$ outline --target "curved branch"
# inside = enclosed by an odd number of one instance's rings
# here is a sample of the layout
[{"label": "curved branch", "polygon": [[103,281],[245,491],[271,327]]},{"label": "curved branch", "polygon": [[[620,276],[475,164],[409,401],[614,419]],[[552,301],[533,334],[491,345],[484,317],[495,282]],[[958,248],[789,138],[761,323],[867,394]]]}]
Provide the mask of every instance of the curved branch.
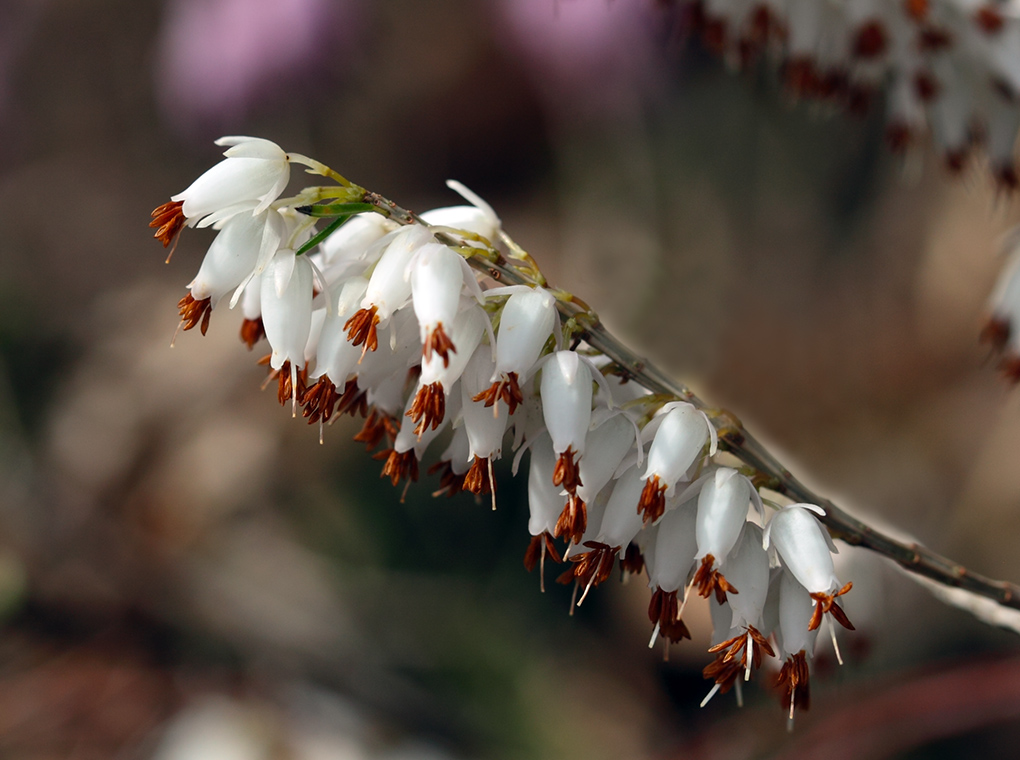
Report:
[{"label": "curved branch", "polygon": [[[749,432],[735,415],[709,406],[685,386],[673,380],[651,362],[635,354],[609,332],[594,312],[578,299],[549,286],[530,258],[505,233],[501,233],[503,242],[509,250],[520,255],[524,266],[518,267],[495,249],[475,249],[478,253],[468,256],[469,263],[478,270],[503,283],[547,288],[557,295],[557,305],[562,315],[575,325],[575,335],[613,361],[617,373],[636,382],[649,391],[687,401],[704,410],[714,412],[710,417],[718,431],[720,442],[728,451],[758,472],[760,484],[795,501],[816,504],[826,511],[821,519],[834,537],[852,545],[865,547],[891,560],[908,572],[943,586],[962,590],[989,600],[1003,607],[1020,611],[1020,586],[1009,582],[994,580],[973,572],[958,563],[919,544],[900,541],[870,526],[841,509],[803,484],[768,451],[766,447]],[[417,216],[375,193],[365,192],[364,200],[386,216],[402,224],[423,223]],[[464,252],[465,248],[459,241],[441,233],[436,237]]]}]

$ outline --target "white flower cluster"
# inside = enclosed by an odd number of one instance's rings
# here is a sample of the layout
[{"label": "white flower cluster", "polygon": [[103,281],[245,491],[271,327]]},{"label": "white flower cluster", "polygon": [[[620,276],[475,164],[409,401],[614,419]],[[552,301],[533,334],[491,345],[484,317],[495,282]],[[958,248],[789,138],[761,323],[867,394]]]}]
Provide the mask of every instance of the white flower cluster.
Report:
[{"label": "white flower cluster", "polygon": [[830,102],[851,112],[862,113],[883,90],[887,93],[887,139],[893,149],[901,152],[930,133],[951,169],[961,171],[973,146],[983,142],[998,184],[1012,190],[1020,183],[1013,154],[1020,118],[1020,4],[1012,0],[695,0],[683,3],[707,45],[741,68],[749,67],[764,54],[779,60],[785,85],[796,96]]},{"label": "white flower cluster", "polygon": [[[474,205],[435,209],[400,224],[357,203],[308,205],[308,198],[330,198],[324,188],[308,188],[294,199],[280,200],[294,156],[263,139],[229,138],[227,157],[153,214],[157,237],[167,246],[186,223],[214,227],[218,232],[181,306],[182,328],[207,327],[211,313],[227,295],[245,311],[242,338],[251,346],[264,335],[272,351],[266,360],[279,382],[279,399],[321,427],[345,412],[367,418],[356,439],[375,449],[393,483],[415,480],[424,452],[447,428],[452,432],[434,470],[441,471],[440,493],[490,494],[495,509],[493,466],[510,440],[515,470],[527,450],[531,542],[524,558],[529,571],[549,559],[570,564],[560,578],[584,596],[610,577],[617,562],[624,574],[648,573],[652,635],[673,642],[690,637],[681,615],[693,594],[711,599],[716,659],[704,672],[715,684],[709,696],[747,680],[767,655],[782,664],[776,679],[790,708],[807,705],[807,662],[822,622],[852,627],[836,600],[850,589],[836,578],[831,554],[836,550],[810,504],[779,506],[769,519],[755,483],[742,472],[717,462],[716,428],[705,412],[682,400],[666,401],[623,377],[562,321],[556,292],[540,286],[504,286],[467,262],[478,253],[521,255],[501,240],[500,220],[482,200],[453,183]],[[333,216],[331,235],[313,235],[316,221]],[[321,163],[300,159],[321,173]]]}]

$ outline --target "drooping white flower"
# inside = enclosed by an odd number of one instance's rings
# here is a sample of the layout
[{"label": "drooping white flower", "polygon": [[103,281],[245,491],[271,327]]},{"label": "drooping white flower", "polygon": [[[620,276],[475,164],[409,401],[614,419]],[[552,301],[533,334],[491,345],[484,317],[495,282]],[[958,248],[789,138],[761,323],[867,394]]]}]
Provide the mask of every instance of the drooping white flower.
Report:
[{"label": "drooping white flower", "polygon": [[672,493],[677,483],[698,458],[707,443],[709,443],[709,453],[714,455],[716,448],[716,431],[703,412],[686,402],[673,402],[664,406],[660,412],[661,419],[650,449],[644,478],[646,482],[637,510],[643,514],[646,523],[654,522],[661,516],[665,508],[665,498]]},{"label": "drooping white flower", "polygon": [[460,298],[464,283],[463,258],[446,246],[438,243],[430,243],[422,246],[410,264],[410,282],[413,308],[419,322],[424,360],[430,360],[434,353],[441,357],[444,364],[449,364],[451,352],[456,353],[457,347],[449,334],[460,306]]},{"label": "drooping white flower", "polygon": [[584,455],[585,445],[591,417],[593,375],[587,363],[574,351],[564,350],[552,354],[542,366],[541,393],[543,416],[553,442],[553,447],[558,456],[558,460],[553,482],[573,495],[580,482],[578,471],[578,460]]},{"label": "drooping white flower", "polygon": [[[585,502],[591,502],[594,498],[612,479],[617,469],[634,446],[636,437],[634,424],[624,412],[616,412],[588,433],[585,445],[585,455],[581,459],[579,465],[579,484],[576,490],[577,496]],[[629,511],[635,511],[632,504]]]},{"label": "drooping white flower", "polygon": [[411,285],[407,276],[407,267],[417,250],[431,239],[431,234],[427,228],[419,225],[412,225],[403,228],[384,238],[387,244],[369,279],[369,284],[359,310],[345,324],[349,338],[354,345],[364,345],[364,351],[375,351],[378,345],[377,327],[404,305],[411,296]]},{"label": "drooping white flower", "polygon": [[191,222],[216,214],[218,220],[244,210],[251,210],[257,214],[267,209],[280,195],[288,184],[290,175],[290,156],[276,144],[266,139],[238,136],[219,138],[215,143],[220,146],[231,146],[224,153],[226,158],[208,170],[183,191],[172,197],[172,201],[182,203],[181,213]]},{"label": "drooping white flower", "polygon": [[722,467],[715,470],[705,477],[698,499],[697,526],[698,551],[696,558],[702,560],[696,579],[700,594],[707,597],[714,591],[721,600],[736,587],[729,583],[718,568],[726,559],[737,541],[745,524],[749,503],[754,490],[749,480],[734,469]]},{"label": "drooping white flower", "polygon": [[814,630],[821,624],[823,613],[831,613],[840,624],[849,629],[854,629],[835,599],[848,592],[852,586],[852,582],[841,587],[835,573],[831,554],[837,552],[828,533],[813,513],[824,515],[824,511],[815,505],[807,504],[792,504],[784,508],[772,517],[764,532],[763,545],[766,549],[773,544],[785,567],[811,595],[816,603],[814,614],[810,621],[810,629]]},{"label": "drooping white flower", "polygon": [[483,401],[491,407],[497,399],[502,399],[513,412],[523,398],[520,387],[532,371],[558,320],[554,297],[543,288],[514,287],[490,289],[486,295],[511,293],[501,312],[495,352],[496,358],[495,371],[491,380],[492,384],[481,393],[476,400]]},{"label": "drooping white flower", "polygon": [[312,300],[312,269],[307,259],[295,256],[293,251],[280,250],[262,275],[260,295],[262,318],[266,335],[272,349],[270,364],[274,370],[279,370],[289,361],[292,387],[292,406],[296,414],[297,372],[304,366],[304,353],[311,326]]}]

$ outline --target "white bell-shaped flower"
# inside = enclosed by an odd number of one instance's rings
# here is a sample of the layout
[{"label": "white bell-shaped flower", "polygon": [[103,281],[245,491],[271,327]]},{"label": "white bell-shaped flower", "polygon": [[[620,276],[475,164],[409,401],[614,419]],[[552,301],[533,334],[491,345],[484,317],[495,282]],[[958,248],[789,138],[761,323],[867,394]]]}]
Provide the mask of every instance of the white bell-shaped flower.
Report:
[{"label": "white bell-shaped flower", "polygon": [[697,545],[695,536],[696,514],[694,501],[688,501],[666,512],[658,525],[653,556],[655,561],[645,557],[649,564],[649,587],[662,589],[668,592],[674,592],[686,585],[694,564]]},{"label": "white bell-shaped flower", "polygon": [[359,310],[345,324],[349,338],[354,345],[364,345],[364,351],[375,351],[378,345],[377,327],[405,304],[411,295],[411,285],[407,276],[407,267],[417,250],[432,239],[428,228],[418,225],[412,225],[401,229],[386,238],[387,244],[369,279],[369,284]]},{"label": "white bell-shaped flower", "polygon": [[625,549],[643,527],[642,521],[634,507],[640,495],[643,483],[639,469],[635,464],[619,477],[613,485],[599,529],[595,540],[617,549]]},{"label": "white bell-shaped flower", "polygon": [[[636,438],[634,423],[621,411],[609,417],[600,425],[588,433],[585,445],[585,455],[581,459],[579,465],[579,484],[576,490],[577,496],[587,503],[591,502],[594,498],[610,481],[628,453],[633,449]],[[629,511],[634,512],[634,501],[629,507]]]},{"label": "white bell-shaped flower", "polygon": [[173,202],[182,202],[182,213],[189,220],[201,219],[215,213],[220,219],[243,210],[252,210],[257,214],[267,209],[280,195],[288,184],[290,175],[290,157],[277,144],[265,139],[239,136],[221,137],[215,144],[222,146],[231,146],[224,154],[226,158],[205,172],[183,191],[171,197]]},{"label": "white bell-shaped flower", "polygon": [[279,246],[284,232],[284,221],[277,211],[270,209],[258,215],[243,214],[234,216],[225,221],[209,248],[197,274],[189,286],[195,300],[210,299],[213,307],[229,292],[233,291],[254,269],[260,254],[273,254]]},{"label": "white bell-shaped flower", "polygon": [[810,699],[808,658],[812,656],[818,631],[809,629],[809,623],[813,618],[813,601],[806,589],[784,568],[779,579],[779,623],[775,634],[783,664],[774,685],[786,694],[785,700],[789,706],[788,720],[793,721],[795,707],[800,706],[803,710],[808,708]]},{"label": "white bell-shaped flower", "polygon": [[319,246],[322,256],[322,270],[328,274],[331,270],[340,275],[355,262],[360,261],[370,264],[375,262],[368,259],[368,253],[372,246],[387,235],[399,229],[398,224],[375,212],[366,212],[352,217],[322,242]]},{"label": "white bell-shaped flower", "polygon": [[853,630],[853,626],[835,599],[852,589],[852,582],[841,587],[835,572],[831,555],[837,552],[828,533],[813,513],[824,515],[824,511],[818,506],[809,504],[794,504],[786,506],[771,519],[765,530],[763,544],[765,548],[774,545],[787,570],[793,574],[816,602],[814,614],[810,622],[811,631],[820,626],[824,613],[831,613],[834,619],[847,629]]},{"label": "white bell-shaped flower", "polygon": [[496,346],[496,367],[489,386],[476,399],[491,407],[499,398],[508,404],[512,413],[523,398],[520,387],[531,373],[558,320],[554,297],[542,288],[513,287],[509,288],[491,289],[488,293],[511,293],[501,311]]},{"label": "white bell-shaped flower", "polygon": [[715,430],[703,412],[686,402],[674,402],[664,406],[660,414],[662,420],[655,434],[648,456],[647,466],[644,476],[646,483],[637,508],[643,515],[646,523],[653,522],[661,516],[665,508],[665,498],[672,493],[676,484],[698,458],[706,444],[710,442],[710,454],[714,454],[716,445]]},{"label": "white bell-shaped flower", "polygon": [[431,243],[423,246],[417,253],[410,265],[410,281],[413,308],[419,322],[424,360],[430,360],[435,353],[440,356],[444,364],[449,364],[451,352],[456,352],[457,348],[450,335],[460,304],[460,298],[464,283],[463,258],[445,245]]},{"label": "white bell-shaped flower", "polygon": [[462,375],[480,342],[487,325],[487,316],[475,305],[469,302],[454,318],[451,331],[451,341],[460,348],[450,355],[450,360],[446,361],[437,353],[422,359],[421,374],[409,417],[415,424],[416,431],[420,432],[427,427],[436,428],[446,416],[446,403],[452,388]]},{"label": "white bell-shaped flower", "polygon": [[578,460],[585,454],[585,443],[591,419],[591,413],[593,376],[588,364],[574,351],[564,350],[552,354],[542,366],[541,393],[543,416],[558,458],[553,482],[571,494],[575,494],[580,482],[578,471]]},{"label": "white bell-shaped flower", "polygon": [[342,388],[352,373],[356,371],[362,352],[347,340],[343,325],[363,296],[368,284],[367,280],[361,277],[355,277],[346,281],[340,291],[335,308],[325,316],[317,347],[315,368],[310,377],[316,380],[325,376],[335,385]]},{"label": "white bell-shaped flower", "polygon": [[701,595],[707,597],[713,592],[721,601],[727,593],[736,593],[739,587],[732,584],[718,568],[725,561],[740,535],[745,523],[753,487],[748,479],[731,468],[719,468],[706,476],[698,498],[697,525],[698,552],[696,558],[702,561],[694,580]]},{"label": "white bell-shaped flower", "polygon": [[304,349],[310,332],[312,305],[312,271],[309,262],[303,257],[295,257],[294,252],[289,250],[280,250],[273,259],[261,279],[261,312],[267,338],[272,349],[270,363],[273,369],[279,370],[286,361],[299,368],[304,362]]},{"label": "white bell-shaped flower", "polygon": [[482,344],[476,349],[461,378],[464,426],[467,430],[472,467],[465,479],[464,488],[477,494],[492,492],[494,509],[495,499],[494,480],[492,474],[492,461],[501,457],[502,443],[510,413],[503,401],[498,402],[501,406],[495,414],[481,402],[474,401],[474,397],[485,387],[492,372],[493,362],[490,348]]},{"label": "white bell-shaped flower", "polygon": [[753,523],[745,521],[740,538],[722,566],[722,570],[726,577],[741,593],[726,597],[733,614],[730,627],[735,629],[749,626],[764,631],[762,617],[769,587],[770,573],[768,553],[762,547],[762,529]]}]

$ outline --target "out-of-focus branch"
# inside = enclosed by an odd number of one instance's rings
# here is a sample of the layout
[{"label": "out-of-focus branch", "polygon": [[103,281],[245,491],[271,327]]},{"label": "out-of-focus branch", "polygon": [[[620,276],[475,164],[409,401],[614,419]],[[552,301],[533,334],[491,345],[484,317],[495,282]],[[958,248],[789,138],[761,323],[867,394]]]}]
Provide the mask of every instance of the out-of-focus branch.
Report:
[{"label": "out-of-focus branch", "polygon": [[[561,313],[574,328],[574,335],[611,360],[616,373],[633,381],[655,394],[686,401],[706,411],[718,431],[720,442],[728,451],[758,472],[757,483],[794,501],[816,504],[826,511],[822,521],[834,537],[852,545],[865,547],[893,561],[907,571],[941,585],[973,594],[1010,609],[1020,611],[1020,586],[1004,581],[994,580],[973,572],[960,564],[917,543],[900,541],[854,517],[803,484],[730,412],[713,408],[649,361],[636,355],[608,331],[593,310],[574,296],[549,286],[531,258],[502,232],[502,240],[512,259],[493,247],[468,249],[450,235],[440,232],[438,238],[462,251],[478,251],[468,256],[469,264],[501,283],[546,288],[557,297],[557,305]],[[379,212],[401,224],[422,222],[415,214],[374,193],[365,192],[364,201],[373,205]],[[951,596],[939,595],[943,600],[973,611],[973,607]]]}]

